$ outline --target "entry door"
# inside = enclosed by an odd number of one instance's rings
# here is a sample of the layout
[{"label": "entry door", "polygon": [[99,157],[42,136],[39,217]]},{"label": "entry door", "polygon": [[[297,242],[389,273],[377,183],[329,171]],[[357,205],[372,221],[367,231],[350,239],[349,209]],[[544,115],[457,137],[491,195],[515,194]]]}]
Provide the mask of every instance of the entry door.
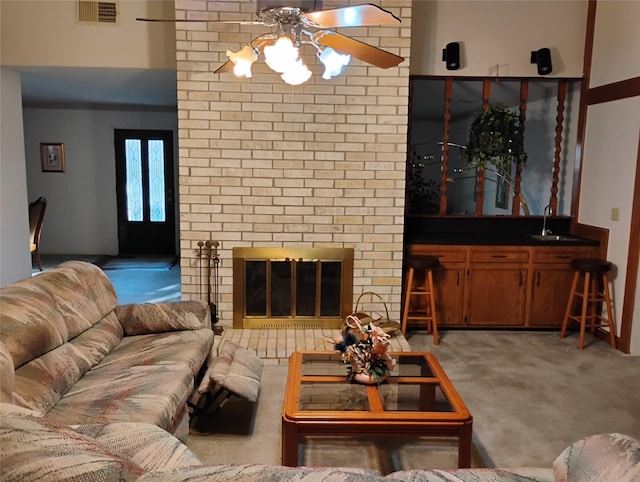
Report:
[{"label": "entry door", "polygon": [[122,130],[115,130],[116,180],[118,215],[119,254],[175,254],[175,216],[172,131]]}]

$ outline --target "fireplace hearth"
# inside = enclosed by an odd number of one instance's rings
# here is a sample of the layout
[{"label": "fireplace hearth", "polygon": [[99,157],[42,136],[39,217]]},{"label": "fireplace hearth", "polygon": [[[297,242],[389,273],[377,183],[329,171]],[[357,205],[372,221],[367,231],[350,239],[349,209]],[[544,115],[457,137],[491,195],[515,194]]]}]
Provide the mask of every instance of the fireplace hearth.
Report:
[{"label": "fireplace hearth", "polygon": [[242,248],[233,248],[233,327],[259,329],[340,328],[344,319],[352,311],[353,293],[353,269],[354,251],[350,248]]}]

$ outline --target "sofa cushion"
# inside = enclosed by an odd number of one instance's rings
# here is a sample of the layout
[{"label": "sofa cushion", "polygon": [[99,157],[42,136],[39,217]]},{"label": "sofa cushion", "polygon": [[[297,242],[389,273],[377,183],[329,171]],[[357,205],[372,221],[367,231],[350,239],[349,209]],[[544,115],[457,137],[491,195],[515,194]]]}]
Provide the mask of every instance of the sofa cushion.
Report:
[{"label": "sofa cushion", "polygon": [[162,469],[164,470],[202,465],[195,454],[190,450],[178,439],[166,431],[154,425],[143,423],[112,423],[105,425],[98,424],[74,426],[73,429],[80,433],[87,435],[106,446],[111,450],[141,466],[146,471]]},{"label": "sofa cushion", "polygon": [[111,370],[135,366],[170,364],[183,364],[189,368],[193,377],[197,375],[208,355],[213,341],[213,332],[209,329],[202,329],[198,330],[169,332],[149,335],[125,336],[117,347],[93,369],[98,370],[107,369]]},{"label": "sofa cushion", "polygon": [[558,482],[604,481],[629,482],[640,480],[640,442],[626,435],[617,433],[591,435],[568,446],[556,459],[553,463],[554,472]]},{"label": "sofa cushion", "polygon": [[211,320],[209,308],[205,302],[192,300],[194,301],[186,301],[159,303],[146,303],[119,305],[116,309],[116,313],[124,329],[126,335],[138,335],[171,331],[192,330],[211,327]]},{"label": "sofa cushion", "polygon": [[63,423],[72,424],[105,424],[115,422],[140,422],[151,423],[167,430],[175,425],[193,388],[193,377],[191,371],[184,365],[159,365],[157,366],[138,366],[108,370],[93,370],[86,373],[73,387],[48,413]]},{"label": "sofa cushion", "polygon": [[0,480],[28,480],[51,481],[71,480],[78,481],[117,480],[126,481],[135,480],[144,472],[143,468],[111,451],[102,444],[63,425],[51,418],[8,404],[0,404],[0,451],[2,455],[2,462],[0,466]]}]

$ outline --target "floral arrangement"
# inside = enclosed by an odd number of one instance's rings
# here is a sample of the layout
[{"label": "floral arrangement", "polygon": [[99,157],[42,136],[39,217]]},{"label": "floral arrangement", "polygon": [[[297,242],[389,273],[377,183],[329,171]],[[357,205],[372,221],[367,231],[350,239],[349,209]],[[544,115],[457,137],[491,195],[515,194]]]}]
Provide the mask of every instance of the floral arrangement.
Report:
[{"label": "floral arrangement", "polygon": [[348,364],[347,371],[347,380],[353,380],[357,374],[369,375],[375,383],[380,384],[389,373],[395,364],[395,360],[388,354],[390,335],[372,323],[362,325],[356,316],[349,315],[346,320],[346,326],[342,338],[336,341],[334,348],[341,353],[343,363]]}]

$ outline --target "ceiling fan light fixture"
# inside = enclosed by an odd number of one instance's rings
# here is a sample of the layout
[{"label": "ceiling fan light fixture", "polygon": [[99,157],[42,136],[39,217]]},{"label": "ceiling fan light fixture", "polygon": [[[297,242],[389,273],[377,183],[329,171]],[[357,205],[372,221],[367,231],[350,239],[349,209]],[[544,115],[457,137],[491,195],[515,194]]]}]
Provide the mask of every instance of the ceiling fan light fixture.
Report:
[{"label": "ceiling fan light fixture", "polygon": [[252,78],[251,68],[252,64],[258,59],[258,55],[250,45],[247,45],[237,52],[234,52],[227,50],[226,54],[234,65],[233,72],[236,77]]},{"label": "ceiling fan light fixture", "polygon": [[290,66],[286,72],[282,73],[281,77],[284,82],[290,85],[299,85],[309,80],[312,74],[312,73],[308,68],[302,61],[303,60],[299,60]]},{"label": "ceiling fan light fixture", "polygon": [[136,18],[138,21],[161,22],[204,22],[222,24],[249,25],[260,25],[274,28],[272,32],[255,38],[238,52],[226,51],[229,60],[215,70],[215,74],[233,71],[236,76],[248,78],[252,77],[251,67],[261,54],[265,53],[265,61],[270,68],[280,74],[285,82],[295,85],[301,84],[310,78],[312,74],[300,58],[299,47],[304,44],[310,44],[315,47],[324,66],[323,79],[330,79],[340,74],[352,57],[360,61],[379,68],[387,69],[396,66],[406,59],[400,56],[332,30],[341,27],[374,27],[399,24],[401,20],[390,12],[372,4],[366,4],[318,10],[320,0],[292,0],[302,4],[294,7],[280,6],[278,0],[257,0],[264,3],[257,13],[257,20],[249,21],[241,20],[175,19]]},{"label": "ceiling fan light fixture", "polygon": [[281,37],[274,43],[276,44],[265,47],[264,52],[266,64],[274,71],[282,74],[294,68],[296,63],[299,59],[299,50],[288,37]]},{"label": "ceiling fan light fixture", "polygon": [[325,69],[322,76],[323,79],[328,80],[340,74],[345,66],[349,64],[351,56],[349,55],[340,54],[330,47],[327,47],[317,54]]}]

